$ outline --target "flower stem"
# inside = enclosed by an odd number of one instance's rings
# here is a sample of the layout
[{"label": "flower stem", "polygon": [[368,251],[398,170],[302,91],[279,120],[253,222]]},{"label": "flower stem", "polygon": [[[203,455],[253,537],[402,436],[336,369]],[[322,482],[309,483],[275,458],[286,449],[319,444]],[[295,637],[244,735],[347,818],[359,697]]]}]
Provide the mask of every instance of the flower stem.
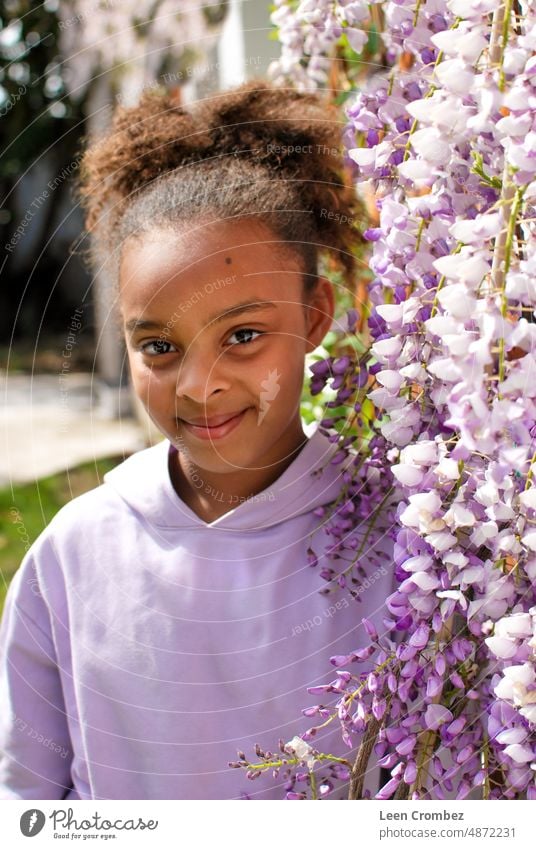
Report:
[{"label": "flower stem", "polygon": [[531,459],[529,469],[527,475],[526,483],[524,489],[526,490],[529,488],[531,479],[533,477],[533,473],[534,465],[536,462],[536,451],[535,451]]},{"label": "flower stem", "polygon": [[[505,171],[503,181],[503,198],[506,205],[503,212],[504,217],[508,219],[507,227],[499,233],[495,241],[491,277],[492,285],[499,287],[501,292],[501,314],[506,321],[507,313],[507,299],[505,293],[506,279],[510,266],[513,241],[517,218],[524,190],[519,186],[516,190],[513,183],[508,181],[508,163],[505,159]],[[504,351],[504,334],[499,341],[499,364],[498,373],[500,386],[504,379],[505,360]],[[501,400],[501,395],[499,391],[497,400]]]},{"label": "flower stem", "polygon": [[[279,759],[271,761],[264,761],[257,763],[244,762],[244,767],[247,767],[252,770],[258,770],[275,769],[284,766],[292,766],[300,764],[300,758],[289,757],[284,759]],[[324,753],[319,753],[314,755],[315,761],[321,761],[328,760],[333,762],[342,764],[350,768],[352,767],[351,762],[347,759],[330,754]]]},{"label": "flower stem", "polygon": [[[422,739],[419,746],[417,756],[417,774],[415,780],[411,786],[408,797],[415,792],[425,788],[427,777],[428,779],[427,767],[434,749],[434,745],[438,731],[432,729],[428,729],[421,733]],[[435,644],[437,648],[443,640],[449,641],[452,635],[453,613],[443,625],[439,633],[437,634]],[[436,704],[441,701],[444,684],[442,684],[440,691],[432,698],[431,703]]]},{"label": "flower stem", "polygon": [[482,753],[482,767],[485,771],[485,775],[483,785],[483,799],[489,799],[490,793],[489,764],[489,742],[487,732],[484,730],[484,735]]},{"label": "flower stem", "polygon": [[504,67],[503,69],[504,53],[508,42],[508,38],[510,27],[510,22],[512,7],[512,0],[504,0],[499,7],[494,11],[489,52],[490,60],[493,64],[497,63],[499,66],[499,76],[498,87],[500,91],[504,91],[505,84]]},{"label": "flower stem", "polygon": [[[431,311],[430,318],[433,318],[437,311],[438,301],[437,295],[442,288],[446,279],[444,274],[440,279],[436,288],[436,289]],[[463,242],[458,242],[456,248],[452,251],[452,255],[458,254],[463,246]]]},{"label": "flower stem", "polygon": [[[419,122],[416,118],[413,121],[408,134],[408,138],[404,148],[404,156],[403,160],[404,162],[408,159],[410,155],[411,137],[417,129]],[[431,84],[423,99],[426,99],[432,96],[437,87],[435,84]],[[440,50],[434,64],[433,70],[441,63],[443,56],[443,51]],[[456,29],[462,20],[463,19],[458,16],[450,29]],[[420,0],[419,1],[415,12],[414,27],[418,16],[419,8],[421,4]]]},{"label": "flower stem", "polygon": [[317,801],[318,797],[316,779],[313,768],[309,772],[311,788],[312,799]]},{"label": "flower stem", "polygon": [[[351,779],[348,800],[362,799],[364,779],[369,760],[373,747],[384,720],[378,720],[372,715],[367,724],[364,736],[359,749],[351,774]],[[388,714],[386,710],[384,717]]]},{"label": "flower stem", "polygon": [[388,499],[392,496],[393,488],[390,488],[387,492],[375,510],[372,519],[367,525],[367,529],[361,544],[356,554],[353,558],[349,565],[342,574],[346,576],[351,572],[353,566],[360,558],[362,554],[368,538],[372,531],[380,514],[382,508]]},{"label": "flower stem", "polygon": [[419,13],[421,5],[422,5],[422,0],[418,0],[418,1],[416,5],[415,12],[413,20],[413,25],[414,29],[417,26]]}]

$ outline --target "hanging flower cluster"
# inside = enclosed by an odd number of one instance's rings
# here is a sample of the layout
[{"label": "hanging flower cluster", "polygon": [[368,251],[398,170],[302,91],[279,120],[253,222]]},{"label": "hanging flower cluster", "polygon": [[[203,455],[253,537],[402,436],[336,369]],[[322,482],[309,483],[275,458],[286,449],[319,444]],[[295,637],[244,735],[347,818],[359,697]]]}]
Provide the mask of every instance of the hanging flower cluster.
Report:
[{"label": "hanging flower cluster", "polygon": [[288,0],[275,0],[275,8],[270,17],[271,22],[278,27],[278,38],[281,45],[281,55],[268,66],[268,74],[276,83],[291,80],[298,91],[312,91],[327,81],[330,64],[329,54],[344,33],[351,47],[356,53],[360,53],[368,40],[368,34],[363,25],[369,18],[369,3],[364,0],[350,0],[346,2],[334,2],[330,0],[302,0],[296,3]]},{"label": "hanging flower cluster", "polygon": [[[536,798],[536,487],[534,481],[536,418],[536,231],[536,6],[522,0],[399,0],[377,4],[304,0],[298,4],[281,0],[271,18],[280,28],[283,55],[272,69],[275,78],[292,75],[298,86],[312,90],[325,81],[332,49],[346,28],[362,27],[361,37],[351,36],[357,53],[365,40],[372,6],[381,6],[385,22],[383,39],[390,68],[373,76],[346,101],[345,155],[359,186],[374,193],[380,221],[365,233],[371,244],[370,347],[368,357],[321,362],[314,365],[312,387],[319,392],[329,378],[339,393],[333,405],[345,404],[361,421],[368,401],[377,411],[366,423],[372,436],[345,471],[345,486],[332,517],[328,550],[338,569],[323,567],[322,578],[350,589],[361,576],[358,550],[344,572],[339,566],[356,541],[351,529],[365,521],[371,531],[385,519],[393,526],[396,590],[387,600],[386,634],[380,635],[365,617],[370,646],[330,660],[338,670],[334,681],[308,691],[338,694],[337,705],[303,710],[327,723],[337,721],[349,748],[362,741],[351,769],[333,759],[329,773],[314,774],[314,763],[328,757],[293,740],[291,759],[285,758],[288,798],[324,798],[337,779],[350,782],[349,798],[366,798],[363,782],[372,751],[391,776],[374,798],[421,799],[465,798],[473,789],[480,798]],[[270,757],[253,766],[244,758],[238,763],[255,775],[275,762]],[[342,439],[339,463],[356,437]],[[388,502],[393,476],[398,498]],[[318,730],[314,728],[299,738],[305,744]],[[336,420],[322,420],[329,433]],[[297,774],[306,787],[296,789]],[[319,794],[319,781],[329,789]]]},{"label": "hanging flower cluster", "polygon": [[485,641],[492,654],[503,662],[501,674],[496,674],[492,680],[493,690],[497,700],[492,704],[489,719],[489,732],[501,747],[498,754],[501,765],[508,773],[508,782],[516,787],[516,782],[522,783],[528,764],[534,769],[534,730],[536,726],[536,607],[531,607],[528,612],[519,611],[503,618],[493,624],[493,636],[487,637]]},{"label": "hanging flower cluster", "polygon": [[226,15],[226,3],[214,4],[209,7],[200,2],[178,2],[174,0],[122,0],[121,4],[113,0],[62,0],[57,9],[59,24],[59,50],[65,58],[62,74],[69,96],[75,100],[81,100],[91,85],[103,85],[108,75],[112,78],[115,91],[124,103],[136,103],[142,88],[155,85],[160,75],[162,84],[173,83],[177,85],[191,77],[193,67],[208,56],[210,50],[216,42]]}]

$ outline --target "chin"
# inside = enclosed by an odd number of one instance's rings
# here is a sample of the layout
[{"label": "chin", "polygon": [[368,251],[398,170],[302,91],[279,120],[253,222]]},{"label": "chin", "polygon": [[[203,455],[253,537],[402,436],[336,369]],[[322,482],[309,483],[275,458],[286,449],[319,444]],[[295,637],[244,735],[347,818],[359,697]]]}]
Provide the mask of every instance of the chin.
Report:
[{"label": "chin", "polygon": [[239,441],[237,445],[225,445],[223,441],[215,440],[212,442],[208,440],[198,441],[195,444],[182,434],[176,433],[168,436],[168,439],[180,450],[186,455],[190,456],[193,461],[200,464],[202,463],[208,471],[209,465],[213,471],[217,471],[217,466],[226,466],[225,470],[229,472],[229,463],[240,465],[240,461],[244,459],[244,445],[243,441]]}]

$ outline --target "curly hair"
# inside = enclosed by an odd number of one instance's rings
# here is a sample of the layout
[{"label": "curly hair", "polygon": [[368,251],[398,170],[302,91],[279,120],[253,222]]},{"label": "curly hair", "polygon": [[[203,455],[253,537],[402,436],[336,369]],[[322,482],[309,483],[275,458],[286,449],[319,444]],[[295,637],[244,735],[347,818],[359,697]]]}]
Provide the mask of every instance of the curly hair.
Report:
[{"label": "curly hair", "polygon": [[319,94],[301,92],[260,79],[255,79],[187,106],[178,104],[170,93],[146,89],[135,107],[116,106],[109,130],[93,141],[86,140],[75,189],[85,213],[86,230],[91,236],[89,254],[91,263],[114,262],[114,281],[118,272],[121,247],[130,238],[140,238],[149,230],[189,225],[194,221],[254,217],[264,222],[281,241],[277,249],[283,252],[290,250],[301,257],[305,291],[310,292],[317,280],[319,254],[325,251],[342,273],[345,285],[353,292],[357,249],[364,244],[362,230],[367,224],[367,210],[355,191],[343,159],[342,122],[338,109]]}]

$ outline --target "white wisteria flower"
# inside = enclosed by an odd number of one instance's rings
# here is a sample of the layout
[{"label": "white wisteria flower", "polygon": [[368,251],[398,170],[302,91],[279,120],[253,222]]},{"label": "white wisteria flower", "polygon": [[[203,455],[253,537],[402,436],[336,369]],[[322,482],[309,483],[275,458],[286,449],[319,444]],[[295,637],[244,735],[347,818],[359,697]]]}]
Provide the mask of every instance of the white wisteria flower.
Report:
[{"label": "white wisteria flower", "polygon": [[291,749],[299,759],[305,761],[309,769],[313,768],[315,762],[315,758],[311,751],[313,751],[311,746],[299,736],[294,736],[289,742],[285,744],[285,750]]}]

